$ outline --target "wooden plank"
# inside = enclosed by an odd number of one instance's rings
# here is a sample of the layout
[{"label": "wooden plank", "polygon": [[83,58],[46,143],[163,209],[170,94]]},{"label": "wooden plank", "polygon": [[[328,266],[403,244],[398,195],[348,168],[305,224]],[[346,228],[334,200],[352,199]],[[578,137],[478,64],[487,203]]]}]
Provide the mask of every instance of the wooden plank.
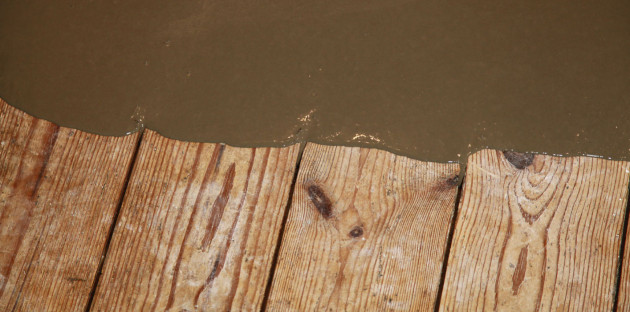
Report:
[{"label": "wooden plank", "polygon": [[257,310],[261,305],[289,194],[299,151],[299,145],[283,148],[237,148],[219,144],[188,143],[165,138],[152,131],[146,131],[129,184],[93,305],[93,311],[213,310],[221,311]]},{"label": "wooden plank", "polygon": [[[617,311],[622,312],[630,312],[630,225],[629,225],[625,234],[625,245],[622,264],[621,269],[621,273],[618,292],[619,296],[617,306]],[[630,215],[630,211],[626,211],[626,214]]]},{"label": "wooden plank", "polygon": [[459,165],[430,163],[415,160],[374,149],[339,147],[307,144],[294,190],[294,195],[285,230],[267,307],[268,311],[303,311],[320,310],[335,311],[432,310],[436,300],[448,233],[455,206]]},{"label": "wooden plank", "polygon": [[622,228],[626,204],[630,163],[585,157],[557,157],[488,150],[483,150],[470,156],[448,263],[440,311],[498,310],[503,311],[547,311],[551,310],[598,311],[610,311],[612,307]]},{"label": "wooden plank", "polygon": [[113,219],[122,195],[125,179],[130,167],[138,138],[137,134],[124,137],[105,137],[56,126],[52,123],[34,118],[12,107],[0,99],[0,311],[73,311],[85,309]]}]

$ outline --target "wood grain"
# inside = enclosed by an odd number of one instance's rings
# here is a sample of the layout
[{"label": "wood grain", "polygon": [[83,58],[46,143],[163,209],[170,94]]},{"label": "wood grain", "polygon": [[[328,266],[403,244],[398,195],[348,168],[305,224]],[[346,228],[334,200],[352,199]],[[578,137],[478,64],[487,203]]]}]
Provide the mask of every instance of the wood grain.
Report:
[{"label": "wood grain", "polygon": [[483,150],[470,156],[448,263],[440,311],[496,310],[501,311],[610,311],[612,307],[622,228],[627,196],[630,163],[585,157],[558,157]]},{"label": "wood grain", "polygon": [[164,311],[204,310],[221,311],[257,310],[262,302],[296,165],[299,145],[283,148],[236,148],[219,144],[190,143],[165,138],[152,131],[146,131],[129,184],[93,305],[93,311]]},{"label": "wood grain", "polygon": [[294,191],[294,195],[282,241],[281,249],[267,307],[269,311],[345,311],[432,310],[436,300],[448,233],[455,206],[459,165],[421,162],[375,149],[324,146],[309,143],[306,147]]},{"label": "wood grain", "polygon": [[125,179],[130,168],[138,137],[137,133],[126,137],[104,137],[57,126],[49,122],[34,118],[12,107],[0,99],[0,311],[71,311],[82,310],[86,307],[114,215],[122,196]]}]

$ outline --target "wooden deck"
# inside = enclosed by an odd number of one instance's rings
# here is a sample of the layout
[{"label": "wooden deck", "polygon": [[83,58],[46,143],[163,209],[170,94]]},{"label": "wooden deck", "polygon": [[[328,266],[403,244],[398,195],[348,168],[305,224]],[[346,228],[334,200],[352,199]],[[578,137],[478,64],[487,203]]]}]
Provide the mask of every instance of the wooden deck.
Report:
[{"label": "wooden deck", "polygon": [[483,310],[512,311],[630,311],[630,254],[628,220],[630,162],[583,157],[558,157],[487,150],[470,155],[464,177],[459,175],[460,165],[423,162],[373,149],[306,144],[302,153],[298,145],[281,148],[239,148],[218,144],[184,142],[165,138],[150,130],[124,137],[104,137],[62,127],[29,116],[0,101],[0,311],[251,311],[258,310],[281,311],[460,311]]}]

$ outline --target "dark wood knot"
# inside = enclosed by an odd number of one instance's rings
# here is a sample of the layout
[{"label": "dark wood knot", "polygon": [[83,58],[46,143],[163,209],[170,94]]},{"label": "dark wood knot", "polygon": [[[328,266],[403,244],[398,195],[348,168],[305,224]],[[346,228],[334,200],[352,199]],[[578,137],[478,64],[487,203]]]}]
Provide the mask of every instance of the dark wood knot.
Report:
[{"label": "dark wood knot", "polygon": [[459,184],[459,174],[458,176],[457,174],[452,176],[444,178],[441,179],[434,188],[434,190],[439,191],[446,191],[458,186]]},{"label": "dark wood knot", "polygon": [[459,175],[455,175],[445,180],[445,185],[449,187],[454,187],[458,185],[459,183]]},{"label": "dark wood knot", "polygon": [[356,226],[349,232],[349,236],[355,238],[357,238],[362,236],[364,232],[362,227],[360,226]]},{"label": "dark wood knot", "polygon": [[326,219],[332,218],[332,204],[330,200],[319,186],[313,184],[307,187],[307,191],[310,199],[320,214]]},{"label": "dark wood knot", "polygon": [[515,168],[520,169],[524,169],[530,166],[533,162],[535,155],[531,153],[522,153],[510,151],[503,151],[504,156]]}]

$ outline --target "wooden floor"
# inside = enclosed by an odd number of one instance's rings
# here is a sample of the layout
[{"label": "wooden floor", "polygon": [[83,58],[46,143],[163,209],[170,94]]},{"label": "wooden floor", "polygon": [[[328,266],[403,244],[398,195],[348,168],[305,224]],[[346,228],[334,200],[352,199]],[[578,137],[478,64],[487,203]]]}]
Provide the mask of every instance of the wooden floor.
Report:
[{"label": "wooden floor", "polygon": [[312,311],[462,311],[485,310],[510,311],[630,311],[630,251],[627,222],[630,163],[585,157],[562,157],[484,150],[470,156],[463,176],[459,165],[424,162],[373,149],[308,144],[277,148],[239,148],[218,144],[184,142],[165,138],[150,130],[124,137],[104,137],[62,127],[28,116],[0,100],[0,311]]}]

